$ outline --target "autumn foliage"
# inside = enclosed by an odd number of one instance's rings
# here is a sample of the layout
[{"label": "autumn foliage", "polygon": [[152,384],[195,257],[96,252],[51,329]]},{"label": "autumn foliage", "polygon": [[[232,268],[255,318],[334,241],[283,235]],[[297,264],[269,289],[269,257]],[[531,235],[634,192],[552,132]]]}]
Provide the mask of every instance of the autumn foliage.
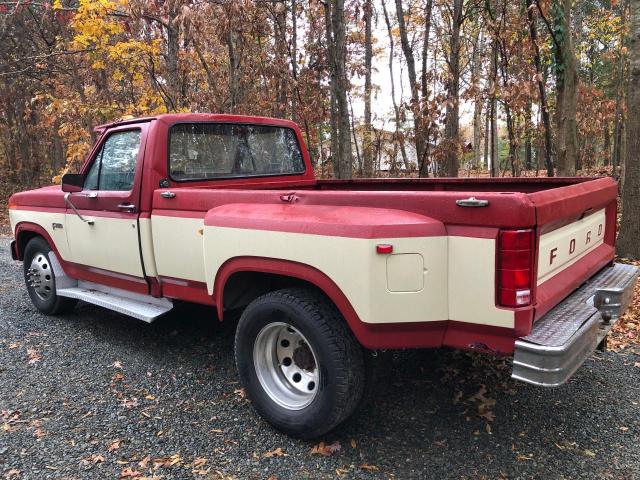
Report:
[{"label": "autumn foliage", "polygon": [[[300,123],[320,175],[457,175],[458,169],[501,175],[544,171],[547,159],[558,162],[558,138],[566,138],[565,126],[555,121],[556,91],[567,74],[565,39],[570,38],[577,65],[576,154],[571,163],[576,170],[611,164],[621,166],[625,114],[624,98],[627,76],[627,4],[594,0],[577,2],[570,10],[570,31],[562,30],[566,12],[559,3],[548,0],[520,2],[459,0],[353,1],[296,0],[195,2],[188,0],[56,0],[50,3],[29,0],[3,3],[0,8],[3,43],[0,49],[0,162],[14,184],[27,185],[58,179],[61,173],[77,169],[94,139],[93,126],[122,117],[151,115],[172,110],[253,114],[290,118]],[[394,108],[388,101],[390,79],[394,79]],[[546,152],[545,128],[552,143]],[[551,114],[546,126],[542,111]]]}]

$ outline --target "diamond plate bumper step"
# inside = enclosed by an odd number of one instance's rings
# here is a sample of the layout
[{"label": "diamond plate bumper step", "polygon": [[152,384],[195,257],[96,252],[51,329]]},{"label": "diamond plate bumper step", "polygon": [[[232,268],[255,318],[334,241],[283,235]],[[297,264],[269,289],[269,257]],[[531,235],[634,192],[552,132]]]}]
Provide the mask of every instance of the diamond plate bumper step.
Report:
[{"label": "diamond plate bumper step", "polygon": [[157,298],[147,295],[138,294],[119,289],[108,287],[90,282],[78,281],[76,286],[72,286],[57,289],[57,295],[77,299],[109,309],[135,318],[150,323],[173,308],[172,302],[165,298]]},{"label": "diamond plate bumper step", "polygon": [[517,340],[515,344],[512,378],[540,386],[558,386],[566,382],[591,354],[605,337],[617,320],[625,311],[632,299],[634,287],[640,271],[639,267],[616,263],[611,267],[607,267],[594,276],[534,324],[530,334]]}]

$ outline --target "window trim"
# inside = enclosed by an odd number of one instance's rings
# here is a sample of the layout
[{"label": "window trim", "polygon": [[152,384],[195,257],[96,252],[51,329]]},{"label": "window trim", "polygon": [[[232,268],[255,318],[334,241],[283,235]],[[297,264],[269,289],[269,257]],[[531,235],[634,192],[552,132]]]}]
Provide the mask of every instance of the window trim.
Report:
[{"label": "window trim", "polygon": [[[88,163],[82,174],[84,178],[83,185],[83,191],[100,192],[120,192],[131,193],[135,190],[136,182],[135,177],[137,173],[139,165],[140,155],[144,145],[143,130],[141,127],[132,126],[131,128],[116,129],[105,132],[105,134],[99,143],[97,150],[94,155]],[[102,168],[102,159],[104,151],[104,146],[106,143],[113,135],[123,133],[130,132],[132,131],[136,131],[140,132],[140,140],[136,157],[136,162],[134,170],[134,180],[132,184],[132,188],[128,190],[102,190],[99,188],[100,184],[100,179]],[[84,183],[98,157],[100,157],[100,163],[98,177],[98,188],[95,190],[89,190],[85,187]]]},{"label": "window trim", "polygon": [[[177,122],[170,125],[167,131],[167,149],[166,153],[167,157],[167,177],[173,182],[180,183],[201,182],[205,182],[222,180],[245,179],[277,177],[304,176],[307,172],[307,166],[298,134],[294,128],[289,127],[272,123],[256,123],[244,122],[222,121],[183,121]],[[302,161],[303,168],[300,172],[250,175],[239,175],[223,176],[211,178],[175,179],[171,174],[170,146],[172,129],[180,125],[232,125],[261,127],[259,126],[272,127],[289,130],[293,133]]]}]

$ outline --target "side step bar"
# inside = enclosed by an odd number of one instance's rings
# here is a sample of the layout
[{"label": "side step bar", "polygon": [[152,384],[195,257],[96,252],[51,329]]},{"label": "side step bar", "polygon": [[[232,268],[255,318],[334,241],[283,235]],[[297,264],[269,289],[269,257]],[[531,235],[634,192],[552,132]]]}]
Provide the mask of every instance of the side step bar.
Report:
[{"label": "side step bar", "polygon": [[148,295],[139,294],[90,282],[72,279],[65,275],[55,255],[49,255],[56,280],[56,295],[77,299],[115,311],[132,317],[150,323],[160,316],[170,311],[173,307],[172,301],[165,298],[158,298]]},{"label": "side step bar", "polygon": [[612,267],[606,267],[535,323],[530,334],[517,340],[515,344],[512,378],[539,386],[558,386],[566,382],[603,340],[617,320],[626,310],[632,298],[634,287],[640,271],[638,267],[617,263]]},{"label": "side step bar", "polygon": [[63,288],[57,290],[57,294],[64,297],[74,298],[112,310],[144,321],[150,323],[173,308],[172,302],[165,298],[156,298],[151,296],[133,293],[123,290],[108,287],[90,282],[78,281],[78,285],[74,287]]}]

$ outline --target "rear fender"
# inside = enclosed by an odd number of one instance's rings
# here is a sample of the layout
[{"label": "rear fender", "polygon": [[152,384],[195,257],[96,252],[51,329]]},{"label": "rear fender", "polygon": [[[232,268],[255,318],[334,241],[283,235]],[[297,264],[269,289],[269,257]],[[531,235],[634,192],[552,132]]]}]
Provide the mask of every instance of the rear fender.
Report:
[{"label": "rear fender", "polygon": [[[372,324],[393,324],[443,321],[447,319],[447,237],[443,223],[425,216],[400,210],[344,206],[296,205],[294,193],[290,204],[230,204],[212,209],[205,215],[203,236],[206,280],[209,294],[214,295],[219,309],[224,305],[222,297],[226,281],[234,271],[252,271],[277,274],[301,279],[316,285],[337,305],[359,338],[358,323],[370,328]],[[392,245],[392,254],[377,253],[378,244]],[[262,269],[255,267],[259,262]]]}]

